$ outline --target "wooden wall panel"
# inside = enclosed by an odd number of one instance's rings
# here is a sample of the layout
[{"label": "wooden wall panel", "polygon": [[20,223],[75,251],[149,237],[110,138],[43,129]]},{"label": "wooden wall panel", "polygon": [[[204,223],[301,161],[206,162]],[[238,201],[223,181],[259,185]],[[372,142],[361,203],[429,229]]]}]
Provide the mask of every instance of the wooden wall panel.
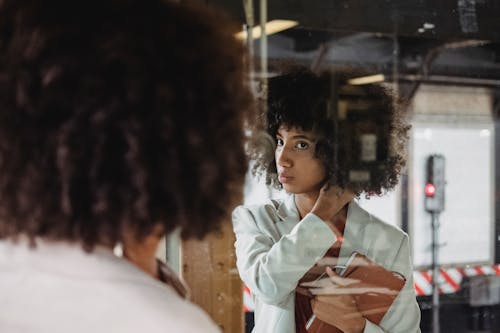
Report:
[{"label": "wooden wall panel", "polygon": [[242,283],[237,272],[234,245],[235,237],[229,220],[223,227],[220,233],[210,235],[202,241],[191,240],[181,242],[181,275],[190,287],[192,294],[192,301],[202,307],[222,329],[226,333],[244,333],[244,320],[242,306]]}]

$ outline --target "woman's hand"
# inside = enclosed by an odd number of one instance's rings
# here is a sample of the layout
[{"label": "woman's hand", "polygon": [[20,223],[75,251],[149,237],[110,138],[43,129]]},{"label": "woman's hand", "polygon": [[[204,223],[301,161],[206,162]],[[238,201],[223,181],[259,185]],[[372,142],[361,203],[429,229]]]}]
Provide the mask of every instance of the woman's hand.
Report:
[{"label": "woman's hand", "polygon": [[332,230],[337,236],[341,236],[341,234],[335,226],[333,222],[335,216],[341,211],[343,207],[351,201],[355,196],[353,192],[347,189],[342,189],[339,187],[326,184],[320,189],[320,192],[315,204],[312,209],[311,212],[327,223]]},{"label": "woman's hand", "polygon": [[[352,294],[348,293],[349,285],[353,283],[350,279],[341,277],[328,267],[326,270],[330,278],[330,283],[336,286],[332,290],[333,294],[317,294],[311,302],[313,312],[317,318],[324,322],[334,326],[346,333],[358,333],[363,332],[365,325],[365,319],[357,308],[356,302]],[[316,294],[314,288],[310,290],[312,294]],[[337,290],[338,292],[333,291]]]},{"label": "woman's hand", "polygon": [[345,333],[359,333],[363,332],[365,325],[365,320],[357,309],[353,297],[349,295],[321,295],[315,297],[311,302],[313,312],[318,319],[330,325],[337,327]]}]

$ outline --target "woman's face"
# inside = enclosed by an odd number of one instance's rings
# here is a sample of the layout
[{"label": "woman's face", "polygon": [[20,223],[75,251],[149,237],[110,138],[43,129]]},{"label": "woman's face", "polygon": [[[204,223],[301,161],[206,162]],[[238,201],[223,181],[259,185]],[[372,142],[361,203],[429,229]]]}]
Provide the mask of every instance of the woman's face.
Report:
[{"label": "woman's face", "polygon": [[288,192],[296,194],[315,192],[319,190],[323,184],[326,176],[326,169],[321,160],[315,157],[316,137],[311,131],[304,131],[296,127],[289,128],[282,125],[278,130],[276,136],[276,144],[275,156],[278,178],[284,189]]}]

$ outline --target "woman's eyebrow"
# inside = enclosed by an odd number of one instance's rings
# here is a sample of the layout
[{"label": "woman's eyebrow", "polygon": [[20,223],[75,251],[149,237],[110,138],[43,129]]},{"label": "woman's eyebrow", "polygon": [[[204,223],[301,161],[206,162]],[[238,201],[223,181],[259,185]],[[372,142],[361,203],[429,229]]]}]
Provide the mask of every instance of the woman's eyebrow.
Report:
[{"label": "woman's eyebrow", "polygon": [[291,137],[294,139],[305,139],[311,141],[315,141],[312,138],[305,135],[295,135]]}]

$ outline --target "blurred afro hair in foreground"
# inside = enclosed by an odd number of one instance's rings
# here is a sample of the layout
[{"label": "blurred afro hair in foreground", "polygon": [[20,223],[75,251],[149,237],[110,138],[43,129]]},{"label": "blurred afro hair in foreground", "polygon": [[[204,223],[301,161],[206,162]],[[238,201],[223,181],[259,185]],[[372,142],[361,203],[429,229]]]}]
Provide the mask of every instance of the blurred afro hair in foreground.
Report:
[{"label": "blurred afro hair in foreground", "polygon": [[138,239],[148,234],[160,223],[167,233],[178,227],[183,237],[201,237],[218,227],[240,200],[247,162],[244,150],[243,124],[253,118],[253,105],[243,66],[244,49],[234,37],[231,22],[207,9],[197,9],[159,0],[144,1],[134,0],[71,1],[59,0],[35,1],[4,0],[0,6],[0,238],[15,238],[19,235],[80,242],[88,251],[98,244],[112,246],[121,241],[124,229],[133,229]]}]

